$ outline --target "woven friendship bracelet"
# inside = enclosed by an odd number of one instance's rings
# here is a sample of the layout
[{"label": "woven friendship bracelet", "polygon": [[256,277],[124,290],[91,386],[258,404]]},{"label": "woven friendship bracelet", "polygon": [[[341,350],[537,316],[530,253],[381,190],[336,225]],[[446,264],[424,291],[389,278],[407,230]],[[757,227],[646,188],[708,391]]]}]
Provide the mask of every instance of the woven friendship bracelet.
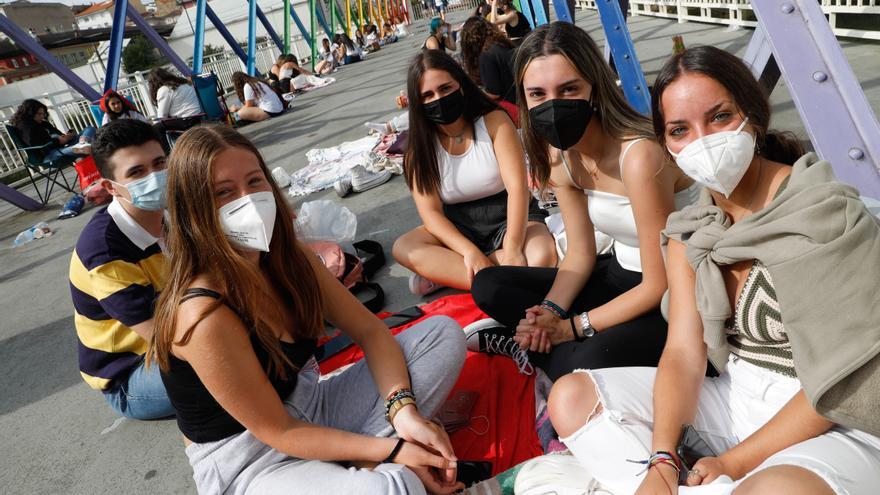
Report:
[{"label": "woven friendship bracelet", "polygon": [[560,319],[567,319],[567,312],[558,305],[552,301],[546,299],[541,303],[541,307],[542,307],[548,310]]},{"label": "woven friendship bracelet", "polygon": [[646,465],[643,470],[636,474],[637,476],[643,474],[651,468],[659,464],[667,464],[671,466],[679,473],[682,471],[675,457],[671,453],[663,451],[659,451],[652,454],[648,459],[639,461],[627,459],[627,462]]}]

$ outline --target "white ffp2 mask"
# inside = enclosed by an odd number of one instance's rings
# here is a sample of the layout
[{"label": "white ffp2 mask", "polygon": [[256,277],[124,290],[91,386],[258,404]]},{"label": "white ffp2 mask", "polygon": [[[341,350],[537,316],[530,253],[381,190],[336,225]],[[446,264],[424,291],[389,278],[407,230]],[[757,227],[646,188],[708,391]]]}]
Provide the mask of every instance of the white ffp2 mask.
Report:
[{"label": "white ffp2 mask", "polygon": [[236,246],[245,249],[269,252],[269,245],[272,238],[277,208],[273,193],[269,191],[264,191],[242,197],[225,205],[219,209],[219,217],[222,228],[228,240]]},{"label": "white ffp2 mask", "polygon": [[755,136],[743,130],[748,120],[747,117],[735,131],[723,131],[699,138],[688,144],[678,154],[668,151],[675,159],[678,166],[685,174],[697,182],[728,197],[739,183],[747,170],[755,153]]}]

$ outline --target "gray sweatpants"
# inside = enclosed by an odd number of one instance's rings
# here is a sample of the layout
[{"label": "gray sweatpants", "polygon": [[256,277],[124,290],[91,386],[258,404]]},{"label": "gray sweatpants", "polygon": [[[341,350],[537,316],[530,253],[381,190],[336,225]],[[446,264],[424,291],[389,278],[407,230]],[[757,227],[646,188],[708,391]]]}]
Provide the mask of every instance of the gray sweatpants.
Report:
[{"label": "gray sweatpants", "polygon": [[[266,445],[247,431],[219,441],[190,445],[186,450],[199,494],[269,495],[278,494],[425,494],[425,488],[412,471],[399,464],[383,464],[373,469],[346,468],[337,463],[293,458]],[[311,360],[300,372],[295,390],[284,402],[287,411],[294,417],[303,421],[371,436],[390,436],[395,432],[384,418],[384,397],[380,396],[365,361],[361,360],[338,375],[319,381],[320,373],[315,361]],[[396,336],[406,360],[419,410],[427,417],[432,416],[444,402],[456,381],[466,354],[464,337],[459,325],[449,317],[431,317]]]}]

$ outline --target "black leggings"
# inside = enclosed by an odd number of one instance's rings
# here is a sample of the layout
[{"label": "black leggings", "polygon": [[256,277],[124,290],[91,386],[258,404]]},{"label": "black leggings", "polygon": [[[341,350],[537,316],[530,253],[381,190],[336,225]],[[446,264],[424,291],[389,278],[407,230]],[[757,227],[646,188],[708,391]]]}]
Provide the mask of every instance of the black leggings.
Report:
[{"label": "black leggings", "polygon": [[[606,329],[582,342],[567,342],[553,347],[550,353],[530,353],[530,362],[542,368],[553,381],[578,368],[593,369],[628,366],[656,366],[665,344],[667,325],[658,308],[634,319]],[[477,305],[487,314],[509,328],[512,334],[527,309],[542,302],[551,288],[557,273],[557,268],[544,268],[497,266],[481,270],[473,280],[472,295]],[[584,288],[574,300],[570,313],[575,314],[601,306],[640,283],[642,274],[622,268],[613,256],[600,256],[597,261],[590,278]]]}]

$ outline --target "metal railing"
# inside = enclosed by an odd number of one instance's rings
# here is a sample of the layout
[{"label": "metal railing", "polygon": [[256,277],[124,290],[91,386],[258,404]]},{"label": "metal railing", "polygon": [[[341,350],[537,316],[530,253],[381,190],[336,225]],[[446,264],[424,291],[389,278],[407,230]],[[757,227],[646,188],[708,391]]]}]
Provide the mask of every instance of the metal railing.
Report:
[{"label": "metal railing", "polygon": [[[674,19],[680,22],[692,21],[744,27],[754,27],[758,22],[752,10],[750,0],[630,0],[630,12],[632,16],[641,15]],[[837,36],[873,40],[880,40],[880,0],[819,0],[823,10],[827,15],[833,31]],[[596,0],[576,0],[579,8],[596,9]],[[856,13],[864,16],[855,17]]]},{"label": "metal railing", "polygon": [[[88,127],[97,127],[101,124],[96,120],[90,108],[91,102],[68,90],[32,96],[47,105],[50,120],[58,129],[80,131]],[[138,111],[147,117],[156,115],[156,109],[150,99],[147,81],[148,71],[131,74],[126,78],[121,78],[118,91],[133,102]],[[228,49],[222,52],[206,56],[203,68],[204,72],[213,72],[217,75],[222,87],[227,95],[233,92],[232,74],[237,71],[245,71],[245,66],[232,50]],[[25,169],[23,162],[4,126],[0,130],[0,179]],[[257,71],[266,74],[281,52],[271,40],[257,45]],[[303,64],[310,61],[310,49],[301,35],[293,38],[292,49]],[[6,124],[15,110],[14,106],[0,109],[0,124]]]},{"label": "metal railing", "polygon": [[[434,0],[413,0],[411,4],[412,6],[412,20],[429,19],[437,15],[430,5],[434,5]],[[447,14],[451,12],[466,11],[474,11],[480,3],[480,0],[449,0],[446,9]],[[429,6],[426,6],[426,1]]]}]

